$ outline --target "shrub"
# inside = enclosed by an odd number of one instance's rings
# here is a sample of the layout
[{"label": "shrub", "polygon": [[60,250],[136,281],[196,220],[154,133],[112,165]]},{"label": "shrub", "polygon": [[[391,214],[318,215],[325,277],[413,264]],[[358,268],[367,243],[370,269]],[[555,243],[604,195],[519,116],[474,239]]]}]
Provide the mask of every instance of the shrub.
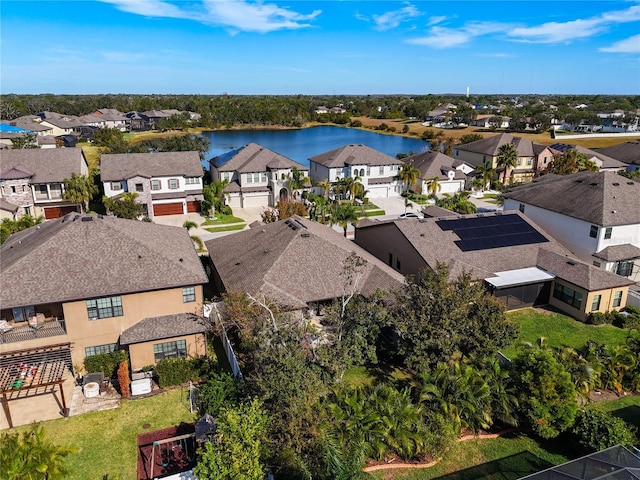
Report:
[{"label": "shrub", "polygon": [[201,415],[207,413],[215,417],[218,416],[222,407],[229,407],[237,405],[240,398],[241,390],[241,385],[233,376],[226,372],[221,372],[217,373],[213,373],[207,381],[199,386],[198,391],[198,402]]},{"label": "shrub", "polygon": [[129,397],[130,391],[129,389],[131,381],[129,375],[129,369],[127,361],[122,361],[119,365],[117,372],[118,382],[121,394],[123,398]]},{"label": "shrub", "polygon": [[124,361],[128,361],[127,351],[121,350],[114,352],[94,355],[89,357],[86,357],[84,361],[84,368],[89,373],[103,372],[106,378],[111,378],[116,375],[116,371],[120,363]]},{"label": "shrub", "polygon": [[633,446],[636,440],[633,430],[621,419],[609,413],[596,410],[580,410],[571,431],[572,433],[577,436],[579,444],[587,451],[597,451],[620,444],[627,447]]},{"label": "shrub", "polygon": [[196,382],[207,377],[208,372],[212,370],[217,370],[217,364],[212,360],[206,357],[197,357],[193,358],[185,358],[165,359],[158,361],[155,367],[155,372],[158,378],[158,383],[161,388],[173,385],[180,385],[192,381]]},{"label": "shrub", "polygon": [[592,325],[596,325],[609,324],[611,323],[609,317],[607,313],[597,312],[591,312],[587,317],[585,323]]}]

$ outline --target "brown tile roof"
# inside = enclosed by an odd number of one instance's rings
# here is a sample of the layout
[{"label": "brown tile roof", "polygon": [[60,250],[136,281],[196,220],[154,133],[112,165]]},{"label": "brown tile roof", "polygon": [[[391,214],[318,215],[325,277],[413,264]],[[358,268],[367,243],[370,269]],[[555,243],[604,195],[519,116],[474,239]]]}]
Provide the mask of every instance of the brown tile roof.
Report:
[{"label": "brown tile roof", "polygon": [[187,152],[168,152],[121,154],[106,154],[102,155],[100,163],[102,181],[114,181],[125,180],[135,176],[151,177],[174,176],[203,177],[203,169],[198,152],[189,151]]},{"label": "brown tile roof", "polygon": [[351,144],[311,157],[309,160],[329,168],[339,168],[348,165],[369,165],[373,166],[396,165],[402,165],[402,161],[397,159],[364,145],[358,144]]},{"label": "brown tile roof", "polygon": [[160,340],[199,333],[202,333],[208,330],[209,326],[208,320],[191,313],[182,313],[155,317],[145,318],[122,332],[120,336],[120,344],[127,345],[150,341]]},{"label": "brown tile roof", "polygon": [[15,166],[4,172],[0,173],[0,180],[24,179],[32,177],[35,174],[23,166]]},{"label": "brown tile roof", "polygon": [[404,277],[330,227],[294,215],[289,219],[253,228],[205,242],[215,267],[227,291],[242,291],[254,294],[259,292],[288,308],[296,309],[305,307],[308,303],[338,298],[343,294],[342,287],[344,281],[341,275],[344,261],[351,251],[368,261],[358,290],[365,295],[373,294],[378,288],[389,291],[400,288],[404,282]]},{"label": "brown tile roof", "polygon": [[87,171],[86,160],[81,148],[71,148],[33,149],[11,149],[0,152],[0,172],[6,172],[17,167],[26,172],[33,172],[31,183],[35,184],[44,183],[62,182],[66,179],[71,177],[73,173],[79,174]]},{"label": "brown tile roof", "polygon": [[[453,230],[443,230],[437,223],[439,218],[427,218],[417,221],[407,221],[397,220],[359,225],[357,229],[366,228],[376,228],[380,225],[391,223],[407,240],[430,268],[435,269],[439,261],[447,264],[452,278],[456,278],[464,272],[469,272],[475,281],[493,276],[495,272],[505,271],[536,266],[539,249],[544,248],[566,256],[571,253],[564,247],[531,221],[519,212],[514,212],[506,212],[502,215],[518,215],[546,238],[547,242],[470,251],[462,251],[455,242],[460,239]],[[482,216],[492,216],[492,214],[458,216],[461,219]],[[491,232],[499,238],[501,234],[497,228]],[[450,221],[451,217],[447,215],[446,219]]]},{"label": "brown tile roof", "polygon": [[562,280],[569,282],[588,291],[593,291],[628,286],[634,284],[634,282],[626,278],[587,264],[575,259],[549,251],[545,249],[540,249],[537,262],[537,266],[555,275]]},{"label": "brown tile roof", "polygon": [[207,278],[188,232],[183,228],[109,217],[70,214],[60,219],[53,220],[12,235],[0,247],[0,303],[3,308],[67,301],[179,287],[207,283]]},{"label": "brown tile roof", "polygon": [[448,176],[446,172],[451,170],[455,171],[455,178],[460,179],[466,178],[463,172],[454,167],[464,163],[440,152],[432,151],[428,151],[412,155],[404,159],[405,163],[412,162],[421,174],[419,178],[426,179],[437,177],[443,180],[448,180]]},{"label": "brown tile roof", "polygon": [[504,144],[511,143],[515,145],[519,157],[534,157],[534,150],[533,143],[528,139],[520,137],[515,137],[509,134],[502,133],[497,135],[491,136],[474,142],[454,147],[458,150],[471,152],[491,156],[497,156],[499,152],[499,148]]},{"label": "brown tile roof", "polygon": [[630,164],[640,165],[640,141],[633,142],[627,142],[603,148],[596,149],[596,152],[601,153],[620,161]]},{"label": "brown tile roof", "polygon": [[640,181],[628,179],[613,172],[595,172],[583,171],[572,175],[562,176],[554,176],[547,179],[543,176],[541,181],[514,188],[513,190],[504,194],[505,198],[510,199],[588,222],[600,226],[608,226],[640,224]]},{"label": "brown tile roof", "polygon": [[236,171],[240,173],[261,172],[265,172],[270,169],[279,169],[296,167],[299,171],[308,171],[308,168],[280,154],[254,143],[249,144],[233,151],[220,155],[209,160],[210,164],[215,166],[220,171]]},{"label": "brown tile roof", "polygon": [[609,262],[628,260],[640,258],[640,247],[630,244],[623,244],[621,245],[615,245],[609,246],[598,252],[592,255]]}]

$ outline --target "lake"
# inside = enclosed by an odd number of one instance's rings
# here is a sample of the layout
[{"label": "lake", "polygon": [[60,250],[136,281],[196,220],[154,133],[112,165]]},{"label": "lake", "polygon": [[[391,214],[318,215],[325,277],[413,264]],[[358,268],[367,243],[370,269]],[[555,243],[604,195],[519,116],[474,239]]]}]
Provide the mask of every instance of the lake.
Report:
[{"label": "lake", "polygon": [[388,135],[364,130],[333,126],[320,126],[302,129],[282,130],[229,130],[206,132],[200,134],[210,141],[210,147],[205,157],[204,167],[208,168],[208,159],[250,143],[255,143],[291,159],[305,166],[309,165],[308,158],[350,144],[362,144],[391,156],[395,158],[398,153],[419,153],[429,148],[429,143],[421,139],[392,135]]}]

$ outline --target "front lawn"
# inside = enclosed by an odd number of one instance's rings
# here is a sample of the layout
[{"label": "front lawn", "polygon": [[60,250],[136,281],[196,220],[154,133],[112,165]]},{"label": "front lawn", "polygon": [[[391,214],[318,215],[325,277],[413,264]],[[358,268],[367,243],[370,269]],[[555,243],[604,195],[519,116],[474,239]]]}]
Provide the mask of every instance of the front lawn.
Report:
[{"label": "front lawn", "polygon": [[516,342],[502,350],[506,356],[512,358],[516,354],[518,344],[525,342],[536,343],[540,337],[544,337],[544,344],[552,347],[571,347],[575,349],[580,349],[584,347],[588,340],[611,346],[624,344],[628,334],[626,330],[607,325],[603,326],[588,325],[562,314],[548,311],[541,312],[530,308],[508,313],[508,318],[520,325],[520,335]]},{"label": "front lawn", "polygon": [[[55,443],[78,448],[78,453],[67,457],[67,465],[70,470],[69,480],[99,479],[108,474],[110,478],[137,479],[137,434],[144,433],[184,423],[191,423],[196,420],[195,415],[190,413],[188,405],[183,399],[183,392],[178,388],[148,398],[133,400],[123,400],[119,408],[105,411],[88,413],[63,419],[58,419],[41,423],[46,431],[46,437]],[[17,427],[19,431],[28,430],[29,426]]]},{"label": "front lawn", "polygon": [[217,213],[219,214],[215,214],[215,218],[207,218],[202,224],[203,227],[208,226],[215,226],[228,224],[239,223],[245,223],[244,219],[230,215],[221,214]]},{"label": "front lawn", "polygon": [[222,226],[220,227],[206,228],[204,229],[212,233],[223,232],[232,231],[243,230],[246,226],[246,224],[235,224],[233,225]]}]

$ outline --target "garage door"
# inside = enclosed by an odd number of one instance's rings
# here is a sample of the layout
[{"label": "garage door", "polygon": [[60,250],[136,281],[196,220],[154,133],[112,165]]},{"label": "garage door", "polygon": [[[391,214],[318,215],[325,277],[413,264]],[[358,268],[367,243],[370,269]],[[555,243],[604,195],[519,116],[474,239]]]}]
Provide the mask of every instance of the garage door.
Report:
[{"label": "garage door", "polygon": [[161,216],[168,215],[183,214],[183,205],[181,201],[180,203],[176,203],[158,204],[153,205],[153,212],[154,216]]},{"label": "garage door", "polygon": [[187,204],[187,212],[190,213],[199,213],[201,209],[201,202],[199,201],[188,201]]},{"label": "garage door", "polygon": [[69,213],[77,212],[77,206],[64,206],[62,207],[49,207],[44,209],[45,219],[54,219],[59,218]]}]

